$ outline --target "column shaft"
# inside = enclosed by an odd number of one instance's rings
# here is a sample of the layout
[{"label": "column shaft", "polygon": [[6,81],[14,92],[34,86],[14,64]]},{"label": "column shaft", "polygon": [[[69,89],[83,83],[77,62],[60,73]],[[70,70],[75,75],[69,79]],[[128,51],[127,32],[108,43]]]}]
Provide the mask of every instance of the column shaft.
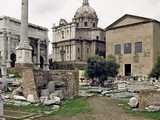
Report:
[{"label": "column shaft", "polygon": [[47,39],[46,46],[46,63],[45,64],[46,70],[49,70],[49,52],[48,54],[49,48],[49,41]]},{"label": "column shaft", "polygon": [[21,39],[20,43],[23,47],[23,45],[26,46],[24,45],[28,46],[29,45],[28,34],[28,0],[22,0],[22,5],[21,20]]},{"label": "column shaft", "polygon": [[39,69],[40,67],[40,39],[36,42],[38,42],[37,45],[37,65]]},{"label": "column shaft", "polygon": [[5,29],[3,32],[3,47],[4,45],[3,49],[2,60],[2,78],[5,80],[7,76],[7,68],[6,63],[7,59],[6,55],[7,56],[6,52],[7,52],[6,44],[7,38],[7,33]]},{"label": "column shaft", "polygon": [[11,50],[11,45],[10,47],[11,43],[11,33],[8,33],[7,36],[8,43],[7,44],[8,48],[7,57],[7,67],[9,68],[11,66],[10,63],[11,62],[10,58]]}]

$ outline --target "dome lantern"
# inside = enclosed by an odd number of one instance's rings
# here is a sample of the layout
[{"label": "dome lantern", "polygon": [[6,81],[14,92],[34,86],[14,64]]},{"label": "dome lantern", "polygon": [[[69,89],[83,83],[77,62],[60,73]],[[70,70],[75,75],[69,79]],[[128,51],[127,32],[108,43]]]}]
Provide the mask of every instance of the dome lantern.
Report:
[{"label": "dome lantern", "polygon": [[83,5],[89,5],[89,4],[88,0],[83,0]]}]

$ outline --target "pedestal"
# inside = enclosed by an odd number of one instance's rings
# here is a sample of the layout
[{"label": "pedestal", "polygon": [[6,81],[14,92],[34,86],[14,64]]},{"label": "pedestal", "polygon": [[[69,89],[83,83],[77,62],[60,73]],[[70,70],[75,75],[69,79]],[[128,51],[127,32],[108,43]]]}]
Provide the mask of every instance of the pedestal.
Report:
[{"label": "pedestal", "polygon": [[34,72],[33,67],[31,67],[23,65],[23,67],[21,67],[22,71],[22,82],[23,80],[22,84],[23,88],[23,93],[25,97],[26,97],[28,101],[34,103],[39,102],[39,99],[37,91],[37,87],[36,82],[34,76]]},{"label": "pedestal", "polygon": [[28,49],[19,47],[16,49],[16,53],[17,57],[16,63],[21,64],[25,64],[25,63],[29,64],[33,64],[32,61],[32,49]]}]

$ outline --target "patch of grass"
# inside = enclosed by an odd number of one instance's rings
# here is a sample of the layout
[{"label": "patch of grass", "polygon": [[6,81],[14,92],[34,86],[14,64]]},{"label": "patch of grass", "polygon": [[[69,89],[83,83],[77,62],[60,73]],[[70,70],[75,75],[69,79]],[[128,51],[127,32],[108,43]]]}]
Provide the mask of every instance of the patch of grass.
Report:
[{"label": "patch of grass", "polygon": [[80,97],[82,98],[78,98],[71,100],[69,100],[65,101],[61,108],[57,111],[53,111],[52,108],[53,107],[50,107],[42,105],[35,105],[21,106],[17,106],[9,104],[6,104],[5,106],[5,110],[18,111],[22,112],[37,113],[45,113],[47,111],[51,112],[51,116],[56,115],[54,116],[68,117],[78,115],[79,113],[83,113],[90,112],[91,110],[91,109],[87,100],[87,98],[84,98]]},{"label": "patch of grass", "polygon": [[58,116],[67,117],[75,116],[80,113],[92,112],[91,111],[91,109],[88,102],[87,103],[87,98],[76,98],[78,99],[67,101],[66,101],[59,111],[55,112],[54,114]]},{"label": "patch of grass", "polygon": [[20,79],[22,78],[21,73],[20,73],[15,69],[8,69],[7,73],[8,71],[8,74],[12,74],[16,76],[14,77]]},{"label": "patch of grass", "polygon": [[41,105],[33,105],[21,106],[17,106],[9,104],[10,105],[6,104],[8,105],[5,105],[5,110],[19,111],[22,112],[36,113],[43,113],[45,111],[49,111],[52,109],[50,107]]},{"label": "patch of grass", "polygon": [[126,111],[125,112],[134,116],[139,116],[147,118],[150,118],[154,120],[160,120],[160,112],[153,112],[141,111],[143,112],[137,111],[133,111],[131,107],[130,109],[130,106],[128,104],[128,100],[126,99],[122,99],[124,100],[119,101],[119,104],[122,104],[122,108]]}]

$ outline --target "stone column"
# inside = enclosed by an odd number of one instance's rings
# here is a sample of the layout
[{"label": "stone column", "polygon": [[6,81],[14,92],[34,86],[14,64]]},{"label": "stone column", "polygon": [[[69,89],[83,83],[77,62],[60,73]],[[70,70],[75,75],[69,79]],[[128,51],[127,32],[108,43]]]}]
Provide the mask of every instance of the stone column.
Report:
[{"label": "stone column", "polygon": [[82,43],[82,52],[81,50],[82,54],[82,60],[85,61],[86,59],[86,42],[84,40]]},{"label": "stone column", "polygon": [[7,38],[7,34],[6,29],[4,29],[3,34],[3,44],[4,48],[3,46],[2,59],[2,69],[1,73],[2,71],[2,76],[3,80],[6,80],[7,74],[7,65],[6,67],[7,56],[6,52],[7,52],[6,44]]},{"label": "stone column", "polygon": [[22,7],[21,11],[22,9],[21,18],[21,30],[20,43],[16,50],[17,56],[17,64],[32,64],[32,48],[29,44],[28,33],[28,0],[22,0]]},{"label": "stone column", "polygon": [[2,92],[4,90],[0,90],[0,117],[1,119],[0,120],[5,120],[4,115],[4,96]]},{"label": "stone column", "polygon": [[11,67],[11,63],[10,65],[11,61],[10,59],[11,49],[11,34],[10,31],[7,35],[7,41],[8,39],[7,43],[8,41],[7,45],[8,47],[7,58],[7,68]]},{"label": "stone column", "polygon": [[28,34],[28,0],[22,0],[22,5],[21,22],[21,30],[20,43],[16,50],[17,57],[16,66],[21,68],[22,74],[22,81],[23,93],[25,97],[26,97],[28,101],[33,102],[38,102],[39,98],[38,97],[37,91],[37,87],[34,76],[34,73],[32,59],[32,48],[29,43]]},{"label": "stone column", "polygon": [[[3,47],[4,45],[2,55],[1,69],[2,76],[1,83],[2,86],[6,86],[7,84],[6,80],[7,78],[7,67],[6,63],[7,59],[7,53],[6,55],[7,49],[6,45],[7,37],[7,32],[5,28],[3,31]],[[2,106],[2,103],[1,104]]]},{"label": "stone column", "polygon": [[96,41],[93,41],[91,45],[91,54],[92,56],[96,55]]},{"label": "stone column", "polygon": [[49,41],[47,39],[46,44],[46,59],[45,66],[45,70],[49,70],[49,52],[48,54],[49,48]]},{"label": "stone column", "polygon": [[40,44],[41,40],[39,39],[37,42],[37,67],[40,68]]}]

